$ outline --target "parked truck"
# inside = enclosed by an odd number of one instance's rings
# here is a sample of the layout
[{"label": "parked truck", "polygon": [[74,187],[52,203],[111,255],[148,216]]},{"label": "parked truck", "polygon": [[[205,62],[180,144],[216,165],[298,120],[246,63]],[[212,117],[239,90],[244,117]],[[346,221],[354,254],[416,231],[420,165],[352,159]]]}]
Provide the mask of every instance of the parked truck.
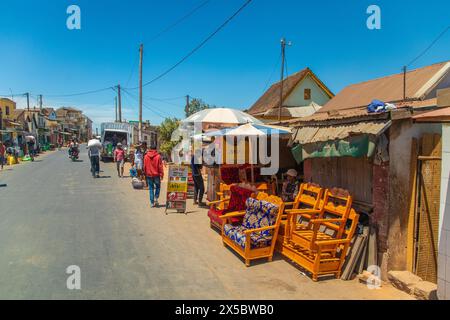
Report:
[{"label": "parked truck", "polygon": [[101,157],[102,161],[111,160],[113,159],[113,153],[118,143],[122,144],[127,156],[133,141],[133,125],[128,123],[109,122],[107,123],[101,123],[101,140],[103,147]]}]

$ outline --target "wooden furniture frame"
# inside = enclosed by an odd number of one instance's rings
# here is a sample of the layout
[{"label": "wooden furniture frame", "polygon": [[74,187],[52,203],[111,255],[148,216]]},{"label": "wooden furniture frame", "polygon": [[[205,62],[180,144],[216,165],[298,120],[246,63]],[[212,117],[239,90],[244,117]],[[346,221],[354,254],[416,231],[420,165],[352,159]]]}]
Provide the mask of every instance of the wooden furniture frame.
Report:
[{"label": "wooden furniture frame", "polygon": [[[324,191],[324,189],[319,186],[315,184],[309,183],[304,183],[300,185],[299,193],[296,197],[294,202],[285,202],[285,209],[281,217],[280,228],[276,246],[278,251],[282,251],[282,246],[285,240],[286,235],[290,233],[286,231],[290,229],[291,222],[288,218],[288,213],[292,213],[294,212],[301,216],[302,220],[310,221],[313,216],[314,212],[319,212],[319,207]],[[301,228],[301,225],[298,225],[297,228]],[[291,209],[286,209],[287,207],[291,207]],[[309,222],[307,227],[306,225],[305,228],[309,227]]]},{"label": "wooden furniture frame", "polygon": [[[222,238],[224,246],[228,246],[240,255],[245,261],[245,265],[249,268],[251,260],[267,258],[270,263],[272,260],[279,228],[280,224],[281,215],[284,210],[284,203],[281,198],[260,192],[256,197],[256,199],[272,203],[278,207],[277,217],[273,225],[255,229],[249,229],[245,230],[246,240],[245,248],[243,248],[238,244],[225,235],[224,227],[227,222],[228,224],[232,217],[241,217],[246,215],[246,211],[228,213],[228,214],[221,216],[224,222],[222,225]],[[251,248],[251,234],[257,232],[265,231],[268,230],[272,230],[272,237],[270,246],[259,248]]]},{"label": "wooden furniture frame", "polygon": [[[359,216],[351,207],[352,203],[352,196],[343,194],[341,189],[325,190],[324,199],[320,202],[320,206],[319,210],[310,210],[310,212],[303,212],[296,210],[291,210],[288,214],[288,219],[291,223],[288,233],[289,233],[284,242],[282,254],[296,263],[308,271],[312,273],[312,279],[318,282],[318,276],[333,274],[340,279],[343,264],[351,241],[358,224]],[[306,214],[311,217],[307,229],[303,226],[299,227],[297,223],[297,216]],[[351,222],[350,227],[347,227],[349,219]],[[334,235],[329,235],[329,231]]]}]

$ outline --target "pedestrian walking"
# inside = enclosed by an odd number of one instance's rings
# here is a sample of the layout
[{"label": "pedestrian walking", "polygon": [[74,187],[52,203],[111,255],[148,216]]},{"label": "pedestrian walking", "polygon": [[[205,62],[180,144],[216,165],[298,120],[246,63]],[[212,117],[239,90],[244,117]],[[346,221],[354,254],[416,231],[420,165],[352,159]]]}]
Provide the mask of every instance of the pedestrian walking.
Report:
[{"label": "pedestrian walking", "polygon": [[158,198],[159,200],[161,186],[161,182],[164,177],[164,170],[161,157],[157,150],[156,151],[156,146],[152,144],[149,151],[145,155],[143,165],[143,169],[149,189],[150,197],[150,202],[152,207],[158,207],[159,205]]},{"label": "pedestrian walking", "polygon": [[88,155],[90,159],[92,176],[95,178],[99,178],[100,168],[100,153],[102,149],[102,146],[99,140],[95,139],[93,139],[88,142]]},{"label": "pedestrian walking", "polygon": [[[143,160],[146,154],[147,154],[148,148],[147,142],[143,141],[141,142],[140,143],[141,149],[143,157]],[[144,189],[148,189],[149,186],[148,185],[147,179],[145,178],[145,174],[143,173],[144,182],[145,184]]]},{"label": "pedestrian walking", "polygon": [[125,152],[122,144],[123,143],[118,143],[113,155],[114,157],[114,162],[115,162],[117,166],[117,170],[119,178],[123,178],[124,174],[125,153]]},{"label": "pedestrian walking", "polygon": [[137,176],[140,180],[144,180],[143,177],[143,160],[144,154],[142,153],[141,146],[137,146],[135,151],[134,160],[134,165],[137,172]]},{"label": "pedestrian walking", "polygon": [[196,163],[196,158],[194,152],[191,159],[191,167],[192,175],[194,183],[194,204],[196,205],[203,206],[206,204],[202,202],[205,191],[205,189],[203,177],[201,172],[202,168],[202,164]]},{"label": "pedestrian walking", "polygon": [[1,169],[2,171],[5,163],[5,158],[6,148],[3,143],[4,142],[0,141],[0,163]]}]

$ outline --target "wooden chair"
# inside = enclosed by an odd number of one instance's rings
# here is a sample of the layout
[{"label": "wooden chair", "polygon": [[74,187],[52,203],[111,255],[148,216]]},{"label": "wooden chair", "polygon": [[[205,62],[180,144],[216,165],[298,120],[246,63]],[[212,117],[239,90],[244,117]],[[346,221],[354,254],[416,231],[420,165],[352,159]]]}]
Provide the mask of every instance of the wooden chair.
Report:
[{"label": "wooden chair", "polygon": [[[284,204],[281,198],[263,193],[258,193],[257,198],[248,198],[246,205],[246,211],[229,213],[220,217],[224,220],[222,227],[222,238],[224,246],[228,246],[244,258],[246,266],[250,266],[250,261],[255,259],[266,258],[271,262],[273,255],[279,228],[281,215],[284,209]],[[244,217],[242,225],[236,226],[232,226],[231,219],[237,217],[243,217]]]},{"label": "wooden chair", "polygon": [[225,209],[227,199],[228,201],[230,197],[230,191],[232,184],[228,185],[229,184],[220,183],[219,190],[216,194],[218,198],[217,202],[218,206],[218,209],[221,210]]},{"label": "wooden chair", "polygon": [[[345,259],[349,245],[358,224],[359,216],[351,207],[352,201],[352,197],[344,192],[340,189],[326,190],[324,198],[320,203],[320,207],[319,212],[315,211],[310,213],[311,217],[307,226],[300,226],[296,223],[297,215],[302,214],[294,210],[288,213],[288,220],[292,222],[288,231],[289,235],[283,245],[283,249],[282,254],[312,273],[313,280],[317,281],[319,276],[329,274],[334,274],[338,279],[341,274],[342,265]],[[348,227],[349,221],[351,221],[350,227]]]},{"label": "wooden chair", "polygon": [[[227,213],[246,209],[245,208],[245,205],[247,198],[252,196],[255,192],[255,191],[240,187],[239,185],[232,185],[230,188],[230,195],[219,200],[215,201],[207,202],[210,207],[208,211],[208,216],[210,219],[210,223],[211,227],[221,231],[222,228],[223,220],[219,217]],[[240,222],[240,219],[234,217],[231,222],[236,223]]]},{"label": "wooden chair", "polygon": [[[282,214],[281,219],[279,233],[277,240],[277,250],[282,251],[282,245],[285,240],[285,236],[287,235],[287,230],[289,230],[291,222],[288,218],[288,213],[296,213],[296,218],[300,215],[300,221],[295,221],[298,225],[297,227],[299,228],[306,223],[307,225],[303,228],[308,228],[309,222],[315,213],[319,213],[319,207],[324,191],[320,186],[310,183],[304,183],[300,185],[299,192],[294,202],[284,202],[285,206],[285,210]],[[286,208],[291,207],[291,209],[286,209]]]}]

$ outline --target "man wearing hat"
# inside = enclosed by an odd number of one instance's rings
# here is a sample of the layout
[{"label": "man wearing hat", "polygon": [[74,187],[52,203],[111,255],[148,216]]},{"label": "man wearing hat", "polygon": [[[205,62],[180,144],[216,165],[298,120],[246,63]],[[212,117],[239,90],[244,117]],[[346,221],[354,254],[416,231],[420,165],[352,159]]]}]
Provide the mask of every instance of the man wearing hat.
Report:
[{"label": "man wearing hat", "polygon": [[287,202],[291,202],[294,201],[299,191],[299,183],[297,179],[298,174],[296,170],[295,169],[291,169],[286,172],[287,178],[287,182],[286,180],[283,184],[282,191],[282,197],[283,201]]},{"label": "man wearing hat", "polygon": [[125,153],[125,152],[122,147],[122,144],[118,142],[117,147],[114,152],[114,161],[116,162],[117,166],[117,170],[119,178],[123,178],[124,174]]}]

